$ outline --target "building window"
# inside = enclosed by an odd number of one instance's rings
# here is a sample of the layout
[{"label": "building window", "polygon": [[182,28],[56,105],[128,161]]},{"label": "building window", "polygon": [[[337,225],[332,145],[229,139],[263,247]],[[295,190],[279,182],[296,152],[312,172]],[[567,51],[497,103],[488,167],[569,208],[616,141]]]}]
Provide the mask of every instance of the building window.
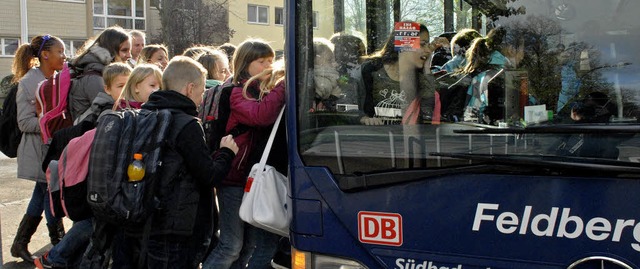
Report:
[{"label": "building window", "polygon": [[319,16],[317,11],[314,11],[313,14],[313,28],[316,29],[318,28],[318,16]]},{"label": "building window", "polygon": [[162,8],[162,1],[160,0],[150,0],[150,5],[151,7]]},{"label": "building window", "polygon": [[277,7],[273,10],[275,10],[274,19],[274,24],[277,25],[284,25],[284,12],[283,8]]},{"label": "building window", "polygon": [[20,44],[20,39],[16,37],[16,38],[15,38],[4,37],[0,38],[0,47],[1,45],[0,52],[0,56],[13,56],[17,50]]},{"label": "building window", "polygon": [[146,30],[145,15],[145,0],[93,0],[93,25],[94,29],[104,29],[111,26],[118,25],[126,29]]},{"label": "building window", "polygon": [[66,50],[65,51],[65,55],[68,57],[73,57],[77,56],[76,54],[77,50],[81,48],[85,41],[79,40],[69,40],[65,39],[63,41],[65,45]]},{"label": "building window", "polygon": [[268,24],[269,22],[268,17],[268,6],[248,5],[248,12],[247,21],[251,23]]}]

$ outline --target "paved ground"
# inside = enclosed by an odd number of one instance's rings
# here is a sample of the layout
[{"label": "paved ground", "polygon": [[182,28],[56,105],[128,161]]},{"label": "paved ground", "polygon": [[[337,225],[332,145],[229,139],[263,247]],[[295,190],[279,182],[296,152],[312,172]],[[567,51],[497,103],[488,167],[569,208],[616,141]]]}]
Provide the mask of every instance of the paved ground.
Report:
[{"label": "paved ground", "polygon": [[[5,269],[27,269],[35,268],[35,265],[24,262],[20,259],[12,257],[9,251],[20,221],[26,210],[34,186],[34,182],[16,178],[16,159],[10,159],[0,153],[0,233],[1,242],[0,246],[1,250],[0,264],[0,268]],[[43,219],[29,246],[29,250],[33,252],[37,255],[40,255],[50,248],[48,233],[44,220]],[[65,225],[67,229],[71,226],[71,222],[65,218]]]}]

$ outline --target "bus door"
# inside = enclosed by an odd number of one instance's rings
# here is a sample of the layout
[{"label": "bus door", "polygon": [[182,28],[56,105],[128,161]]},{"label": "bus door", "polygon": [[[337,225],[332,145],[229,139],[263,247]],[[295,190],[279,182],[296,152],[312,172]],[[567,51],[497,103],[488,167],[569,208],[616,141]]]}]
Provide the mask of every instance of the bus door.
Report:
[{"label": "bus door", "polygon": [[640,2],[624,0],[312,0],[287,2],[286,46],[290,169],[290,196],[292,268],[393,268],[397,269],[510,268],[640,268],[640,148],[638,110],[640,95]]}]

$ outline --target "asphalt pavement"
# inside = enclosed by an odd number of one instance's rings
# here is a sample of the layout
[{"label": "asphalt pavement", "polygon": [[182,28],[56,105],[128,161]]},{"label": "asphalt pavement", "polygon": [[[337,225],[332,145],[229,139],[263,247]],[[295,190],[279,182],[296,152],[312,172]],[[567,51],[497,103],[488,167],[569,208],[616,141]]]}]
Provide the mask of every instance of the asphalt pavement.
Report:
[{"label": "asphalt pavement", "polygon": [[[32,264],[22,261],[22,259],[11,257],[10,252],[10,248],[15,236],[20,221],[25,212],[31,196],[35,182],[22,179],[17,179],[16,175],[17,167],[16,159],[7,157],[0,152],[0,234],[1,246],[0,269],[26,269],[37,268]],[[41,255],[52,247],[49,240],[48,233],[45,220],[43,219],[40,224],[29,245],[29,250],[36,255]],[[72,224],[71,220],[65,219],[65,226],[68,231]]]}]

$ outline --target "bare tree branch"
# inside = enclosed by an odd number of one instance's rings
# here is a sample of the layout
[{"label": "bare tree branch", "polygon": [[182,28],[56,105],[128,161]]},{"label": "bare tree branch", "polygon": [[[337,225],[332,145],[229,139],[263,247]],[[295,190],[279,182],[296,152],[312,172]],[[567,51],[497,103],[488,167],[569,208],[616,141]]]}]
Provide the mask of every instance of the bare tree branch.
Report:
[{"label": "bare tree branch", "polygon": [[162,26],[161,36],[158,39],[164,41],[168,47],[171,55],[181,54],[185,49],[194,45],[218,45],[229,41],[235,32],[234,30],[229,28],[228,20],[229,16],[228,5],[228,0],[174,0],[158,2],[155,6],[159,8]]}]

